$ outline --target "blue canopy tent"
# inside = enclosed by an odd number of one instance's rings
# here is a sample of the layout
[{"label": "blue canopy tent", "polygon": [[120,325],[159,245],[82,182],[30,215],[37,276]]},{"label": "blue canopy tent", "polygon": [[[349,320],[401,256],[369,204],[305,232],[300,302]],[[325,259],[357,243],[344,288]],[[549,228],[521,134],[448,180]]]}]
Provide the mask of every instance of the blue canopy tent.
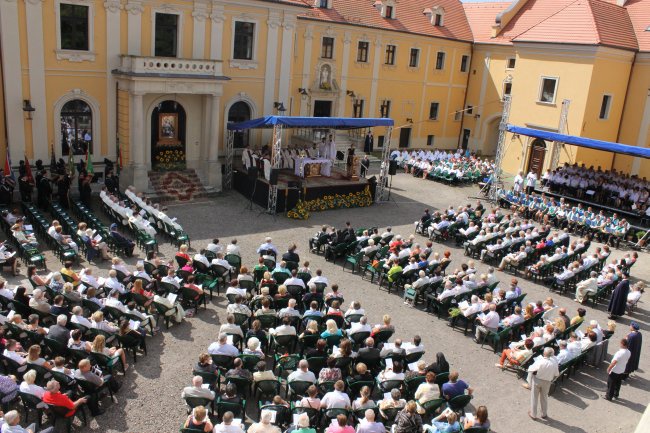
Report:
[{"label": "blue canopy tent", "polygon": [[[346,130],[367,128],[384,126],[388,128],[386,143],[390,143],[390,138],[394,121],[390,118],[358,118],[324,117],[273,116],[272,116],[267,116],[238,123],[231,123],[227,124],[228,138],[226,146],[226,156],[225,183],[226,189],[231,189],[233,173],[232,169],[234,132],[252,129],[273,129],[271,168],[281,168],[281,144],[283,128],[330,129]],[[277,186],[272,185],[269,190],[268,206],[267,211],[272,214],[276,214],[277,192]],[[381,176],[386,176],[383,170],[380,175],[378,199],[383,199],[385,183]],[[388,159],[390,145],[384,145],[384,160]]]},{"label": "blue canopy tent", "polygon": [[562,143],[604,151],[617,153],[632,156],[646,158],[650,158],[650,148],[645,148],[617,143],[598,140],[582,137],[574,136],[552,132],[545,131],[532,128],[521,127],[509,124],[505,128],[509,132],[555,142]]}]

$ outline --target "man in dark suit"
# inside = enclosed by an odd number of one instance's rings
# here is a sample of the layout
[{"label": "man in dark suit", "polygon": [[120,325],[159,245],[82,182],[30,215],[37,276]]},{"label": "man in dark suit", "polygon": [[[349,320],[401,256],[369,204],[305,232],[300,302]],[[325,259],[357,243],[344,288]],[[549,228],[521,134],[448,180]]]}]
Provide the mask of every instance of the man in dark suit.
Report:
[{"label": "man in dark suit", "polygon": [[360,175],[365,178],[370,166],[370,161],[367,154],[366,153],[360,163]]},{"label": "man in dark suit", "polygon": [[298,247],[294,244],[290,247],[289,247],[288,251],[282,255],[282,260],[285,261],[289,261],[297,263],[299,263],[300,259],[298,254],[295,252],[297,248]]},{"label": "man in dark suit", "polygon": [[[53,302],[54,304],[50,309],[50,313],[57,316],[60,315],[65,315],[69,320],[70,316],[70,311],[68,307],[64,306],[64,297],[61,295],[56,295]],[[67,345],[67,339],[66,342]]]},{"label": "man in dark suit", "polygon": [[374,339],[370,337],[366,339],[366,347],[359,349],[357,357],[357,363],[361,362],[365,363],[368,368],[374,373],[378,372],[380,368],[380,364],[381,354],[380,350],[374,347],[375,343]]},{"label": "man in dark suit", "polygon": [[67,345],[68,341],[70,338],[70,331],[66,328],[67,320],[67,316],[63,314],[57,315],[57,323],[51,326],[46,337],[55,340],[63,344]]},{"label": "man in dark suit", "polygon": [[117,224],[113,223],[110,227],[110,235],[115,241],[118,247],[124,249],[126,255],[130,258],[133,254],[133,251],[135,247],[135,243],[121,234],[117,230]]}]

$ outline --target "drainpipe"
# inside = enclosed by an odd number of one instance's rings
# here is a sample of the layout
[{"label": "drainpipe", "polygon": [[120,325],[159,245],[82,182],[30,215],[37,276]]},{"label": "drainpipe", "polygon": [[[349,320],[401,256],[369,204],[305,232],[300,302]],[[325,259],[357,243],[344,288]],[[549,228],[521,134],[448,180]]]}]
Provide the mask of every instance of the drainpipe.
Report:
[{"label": "drainpipe", "polygon": [[[631,79],[634,67],[636,62],[637,57],[637,53],[635,50],[628,78],[626,89],[626,91],[623,102],[623,106],[619,122],[617,134],[616,142],[619,143],[622,129],[622,126],[625,109],[630,89],[631,83]],[[611,164],[610,171],[614,168],[616,157],[617,153],[614,153]]]},{"label": "drainpipe", "polygon": [[[463,105],[461,109],[461,121],[459,135],[458,137],[457,148],[461,148],[461,142],[463,134],[463,130],[464,122],[465,112],[464,112],[467,100],[469,85],[470,77],[472,73],[471,63],[470,65],[470,69],[467,76],[465,92],[464,96]],[[473,54],[474,43],[470,43],[470,60],[472,63],[474,59]],[[468,148],[469,146],[469,139],[468,141]]]}]

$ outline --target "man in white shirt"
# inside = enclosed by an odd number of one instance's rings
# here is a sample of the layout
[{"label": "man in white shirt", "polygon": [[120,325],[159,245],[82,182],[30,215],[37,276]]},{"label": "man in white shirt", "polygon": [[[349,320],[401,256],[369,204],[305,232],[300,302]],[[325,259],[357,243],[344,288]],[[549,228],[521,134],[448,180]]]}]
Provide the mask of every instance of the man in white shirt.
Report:
[{"label": "man in white shirt", "polygon": [[313,283],[322,283],[326,285],[324,286],[329,286],[327,277],[322,276],[322,272],[321,268],[316,270],[316,275],[313,277],[308,281],[308,285],[309,285]]},{"label": "man in white shirt", "polygon": [[210,263],[205,255],[204,255],[199,252],[193,256],[193,262],[197,262],[201,263],[207,267],[210,267]]},{"label": "man in white shirt", "polygon": [[291,272],[291,277],[285,280],[284,284],[285,286],[294,285],[300,286],[301,288],[305,289],[305,285],[303,280],[297,277],[297,271],[298,270],[294,269]]},{"label": "man in white shirt", "polygon": [[295,327],[291,325],[291,321],[290,317],[285,316],[282,320],[282,324],[276,328],[269,330],[270,334],[275,336],[292,335],[297,335]]},{"label": "man in white shirt", "polygon": [[373,329],[367,323],[367,316],[362,316],[364,317],[361,317],[360,321],[356,323],[352,323],[349,330],[348,331],[348,335],[350,335],[361,332],[366,332],[370,333]]},{"label": "man in white shirt", "polygon": [[115,290],[110,293],[109,298],[105,301],[105,305],[116,309],[124,313],[126,312],[126,308],[125,306],[119,299],[120,292],[116,290]]},{"label": "man in white shirt", "polygon": [[136,272],[133,274],[134,278],[141,278],[149,282],[151,281],[151,277],[148,275],[144,269],[144,264],[139,262],[136,266]]},{"label": "man in white shirt", "polygon": [[604,397],[606,400],[610,401],[614,398],[618,399],[621,385],[621,382],[625,376],[625,370],[628,362],[631,356],[631,352],[628,349],[628,340],[624,338],[621,341],[619,350],[614,355],[607,370],[608,375],[607,386],[607,391]]},{"label": "man in white shirt", "polygon": [[246,289],[241,288],[240,289],[238,280],[232,280],[229,286],[226,291],[226,296],[229,295],[239,295],[243,297],[244,298],[246,297],[247,293]]},{"label": "man in white shirt", "polygon": [[279,314],[278,312],[278,317],[282,318],[286,316],[293,317],[300,317],[300,312],[295,308],[296,306],[296,300],[292,298],[293,299],[289,299],[287,307],[280,310]]},{"label": "man in white shirt", "polygon": [[105,289],[113,290],[117,290],[121,294],[125,294],[126,290],[123,284],[118,280],[117,275],[117,271],[113,269],[109,271],[109,277],[105,280],[104,285]]},{"label": "man in white shirt", "polygon": [[216,254],[217,253],[221,252],[223,249],[221,245],[219,245],[219,239],[214,238],[216,239],[211,240],[213,241],[207,245],[206,249]]},{"label": "man in white shirt", "polygon": [[562,340],[558,342],[559,350],[558,354],[556,355],[556,359],[558,366],[562,365],[571,360],[572,358],[572,353],[568,351],[567,344],[568,346],[567,341],[563,340]]},{"label": "man in white shirt", "polygon": [[535,189],[537,178],[537,174],[530,170],[526,177],[526,193],[531,194]]},{"label": "man in white shirt", "polygon": [[334,390],[325,394],[321,401],[321,408],[328,409],[332,409],[336,408],[341,409],[347,409],[351,407],[349,396],[344,392],[345,385],[342,380],[338,380],[334,386]]},{"label": "man in white shirt", "polygon": [[218,254],[217,252],[215,259],[212,260],[211,264],[214,265],[218,265],[223,267],[228,271],[230,271],[232,267],[224,258],[223,253],[219,252]]},{"label": "man in white shirt", "polygon": [[585,297],[590,293],[596,293],[598,289],[598,275],[596,271],[592,271],[589,278],[580,282],[576,284],[575,301],[582,303],[584,303]]},{"label": "man in white shirt", "polygon": [[13,299],[15,294],[13,290],[8,288],[6,284],[6,281],[2,279],[1,281],[0,279],[0,296],[2,296],[9,299]]},{"label": "man in white shirt", "polygon": [[233,423],[234,416],[233,412],[228,411],[223,414],[222,423],[215,425],[213,433],[243,433],[244,431],[241,424],[235,425]]},{"label": "man in white shirt", "polygon": [[227,245],[226,250],[226,254],[232,254],[241,257],[241,254],[239,246],[237,244],[237,239],[232,239],[230,244]]},{"label": "man in white shirt", "polygon": [[554,353],[553,348],[547,347],[544,350],[542,359],[533,363],[527,371],[532,374],[531,381],[531,408],[528,414],[533,419],[537,419],[537,406],[539,400],[541,407],[541,418],[545,419],[547,416],[548,395],[552,381],[559,375],[558,365],[553,357]]},{"label": "man in white shirt", "polygon": [[293,381],[302,381],[314,383],[316,382],[316,378],[313,372],[310,371],[308,361],[303,359],[299,361],[298,369],[293,372],[288,376],[287,380],[289,383]]},{"label": "man in white shirt", "polygon": [[239,351],[236,347],[231,344],[227,343],[227,335],[224,333],[220,333],[219,335],[218,342],[211,343],[208,349],[208,354],[214,354],[225,355],[235,357],[239,355]]},{"label": "man in white shirt", "polygon": [[496,311],[496,304],[490,304],[489,311],[484,317],[478,317],[477,319],[480,323],[476,328],[475,342],[481,343],[488,331],[496,332],[498,328],[500,320],[499,314]]},{"label": "man in white shirt", "polygon": [[257,252],[259,254],[263,251],[273,251],[275,256],[277,257],[278,253],[277,249],[272,243],[272,238],[268,237],[266,237],[264,243],[263,243],[258,247]]},{"label": "man in white shirt", "polygon": [[88,328],[91,328],[92,324],[87,318],[83,316],[83,310],[81,306],[75,306],[72,310],[71,323],[79,324]]},{"label": "man in white shirt", "polygon": [[163,277],[161,281],[167,284],[169,284],[177,288],[181,288],[180,287],[178,280],[176,280],[176,275],[174,270],[170,268],[168,272],[167,276]]},{"label": "man in white shirt", "polygon": [[243,338],[244,336],[243,332],[240,326],[235,324],[235,320],[233,314],[228,314],[226,318],[227,323],[221,325],[219,332],[221,334],[232,334],[237,335]]}]

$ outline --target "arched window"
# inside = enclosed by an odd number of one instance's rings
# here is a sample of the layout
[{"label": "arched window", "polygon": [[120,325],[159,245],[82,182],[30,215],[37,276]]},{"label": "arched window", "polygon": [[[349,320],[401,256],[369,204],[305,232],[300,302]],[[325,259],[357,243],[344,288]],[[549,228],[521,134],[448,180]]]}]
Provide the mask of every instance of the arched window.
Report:
[{"label": "arched window", "polygon": [[90,106],[82,100],[78,99],[74,99],[66,103],[61,110],[61,120],[62,154],[67,156],[71,150],[73,155],[85,155],[87,152],[93,154],[93,147],[92,112]]},{"label": "arched window", "polygon": [[[247,102],[242,101],[238,101],[231,106],[228,112],[228,122],[237,123],[247,121],[251,119],[251,109]],[[236,131],[234,135],[234,139],[233,148],[244,148],[249,143],[249,130],[243,131]]]}]

